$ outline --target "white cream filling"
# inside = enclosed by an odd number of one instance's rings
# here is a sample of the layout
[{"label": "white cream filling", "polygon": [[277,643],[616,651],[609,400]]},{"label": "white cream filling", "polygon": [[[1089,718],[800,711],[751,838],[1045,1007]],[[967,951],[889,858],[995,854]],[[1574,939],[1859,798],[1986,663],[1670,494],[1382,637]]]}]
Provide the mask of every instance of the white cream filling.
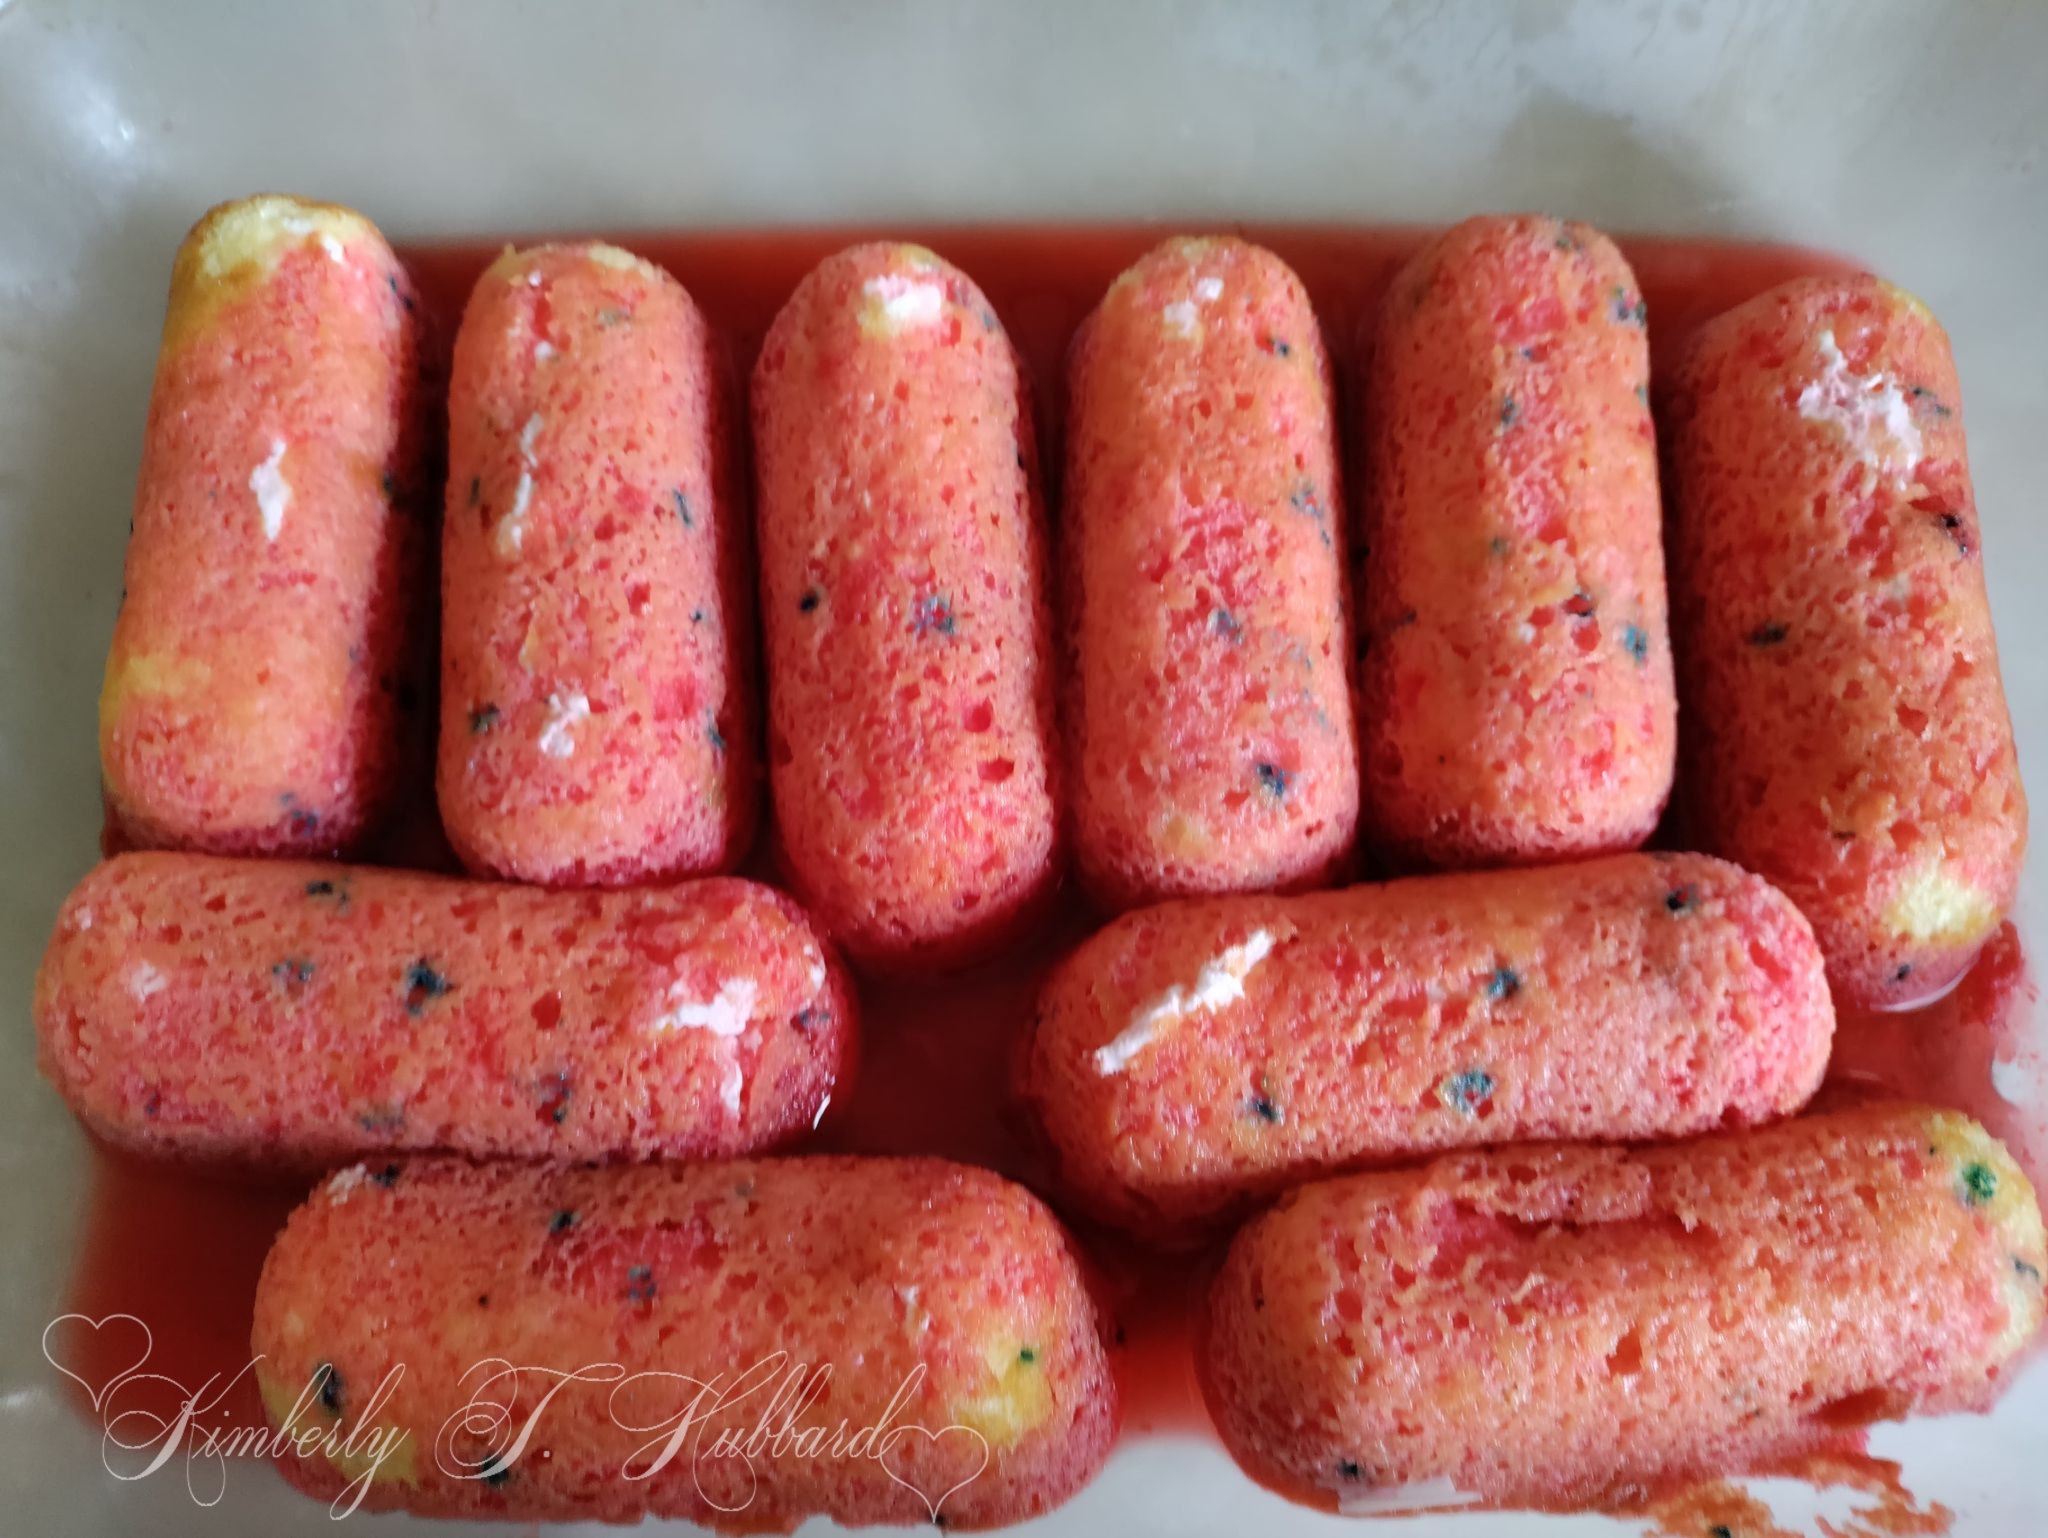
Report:
[{"label": "white cream filling", "polygon": [[538,740],[539,750],[548,757],[567,758],[575,752],[576,745],[572,733],[575,726],[590,716],[590,708],[586,695],[573,691],[567,694],[550,694],[547,703],[547,717]]},{"label": "white cream filling", "polygon": [[[318,238],[320,246],[331,261],[339,265],[346,265],[345,248],[337,237],[328,231],[321,231]],[[289,233],[301,237],[313,234],[319,227],[316,221],[300,216],[288,216],[281,220],[282,227]]]},{"label": "white cream filling", "polygon": [[1195,282],[1192,289],[1193,298],[1174,302],[1164,306],[1162,314],[1168,330],[1181,339],[1193,339],[1200,333],[1200,319],[1198,306],[1214,303],[1221,297],[1223,290],[1222,280],[1213,276],[1205,276]]},{"label": "white cream filling", "polygon": [[1159,1031],[1193,1014],[1208,1012],[1245,998],[1244,980],[1271,953],[1276,942],[1271,932],[1260,929],[1238,944],[1229,947],[1201,967],[1191,988],[1175,985],[1139,1011],[1113,1041],[1094,1052],[1096,1072],[1106,1077],[1123,1071],[1134,1057],[1152,1043]]},{"label": "white cream filling", "polygon": [[944,311],[945,293],[942,284],[899,274],[886,274],[867,280],[862,287],[864,295],[878,302],[884,316],[895,329],[935,322]]},{"label": "white cream filling", "polygon": [[358,1163],[336,1172],[326,1183],[325,1193],[334,1204],[344,1204],[353,1193],[369,1179],[367,1165]]},{"label": "white cream filling", "polygon": [[252,470],[248,480],[249,488],[256,498],[266,540],[274,543],[280,534],[284,517],[292,498],[292,489],[283,475],[281,466],[288,447],[285,438],[277,437],[272,440],[269,456]]},{"label": "white cream filling", "polygon": [[748,977],[726,980],[711,1000],[696,1000],[680,997],[681,985],[672,988],[669,997],[670,1007],[652,1023],[655,1030],[704,1029],[719,1037],[728,1038],[739,1036],[750,1022],[759,994],[758,984]]},{"label": "white cream filling", "polygon": [[728,1038],[721,1041],[722,1058],[720,1088],[721,1103],[727,1112],[736,1119],[742,1114],[742,1099],[744,1088],[744,1073],[740,1060],[737,1042]]},{"label": "white cream filling", "polygon": [[1823,367],[1820,376],[1801,391],[1797,405],[1802,418],[1835,426],[1844,436],[1860,460],[1882,473],[1905,479],[1919,466],[1924,447],[1906,397],[1895,382],[1881,372],[1865,377],[1850,372],[1832,329],[1821,331],[1818,342]]},{"label": "white cream filling", "polygon": [[512,506],[496,528],[495,543],[499,555],[509,558],[517,554],[523,546],[524,527],[533,492],[533,477],[537,464],[535,445],[542,423],[541,415],[536,414],[528,419],[519,436],[521,470]]}]

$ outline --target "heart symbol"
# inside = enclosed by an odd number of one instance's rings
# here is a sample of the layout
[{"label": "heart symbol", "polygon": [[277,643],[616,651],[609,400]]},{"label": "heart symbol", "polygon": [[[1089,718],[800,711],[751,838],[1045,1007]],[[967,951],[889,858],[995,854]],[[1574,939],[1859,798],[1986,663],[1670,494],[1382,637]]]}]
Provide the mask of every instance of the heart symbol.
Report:
[{"label": "heart symbol", "polygon": [[[941,1509],[950,1497],[974,1481],[987,1467],[989,1460],[988,1446],[984,1437],[972,1428],[954,1423],[935,1432],[913,1424],[900,1427],[889,1437],[879,1460],[884,1470],[893,1481],[917,1494],[926,1505],[932,1521],[936,1524]],[[934,1498],[918,1484],[891,1464],[891,1456],[904,1437],[911,1435],[921,1436],[933,1445],[956,1435],[972,1440],[978,1452],[978,1461],[969,1473]]]},{"label": "heart symbol", "polygon": [[[85,1392],[96,1413],[100,1411],[106,1398],[121,1383],[138,1372],[147,1361],[153,1346],[153,1339],[147,1325],[133,1314],[115,1313],[95,1321],[84,1314],[71,1313],[57,1316],[47,1325],[42,1337],[42,1351],[52,1367],[78,1384]],[[90,1330],[96,1339],[106,1327],[124,1324],[131,1325],[141,1333],[141,1349],[134,1361],[98,1388],[78,1373],[66,1367],[52,1347],[52,1335],[67,1324],[75,1324],[79,1329]],[[65,1333],[75,1337],[76,1330]]]}]

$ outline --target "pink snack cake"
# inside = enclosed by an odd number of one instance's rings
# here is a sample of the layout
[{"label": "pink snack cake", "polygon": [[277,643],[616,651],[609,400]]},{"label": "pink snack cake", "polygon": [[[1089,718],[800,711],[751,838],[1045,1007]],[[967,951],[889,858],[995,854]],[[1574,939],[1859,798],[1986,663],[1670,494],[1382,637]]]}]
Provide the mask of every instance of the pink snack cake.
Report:
[{"label": "pink snack cake", "polygon": [[475,1156],[558,1159],[723,1157],[783,1144],[810,1130],[852,1062],[855,1001],[848,981],[810,921],[779,892],[727,877],[666,888],[576,895],[369,868],[138,852],[99,865],[66,900],[38,975],[34,1007],[42,1069],[85,1123],[107,1140],[151,1154],[255,1165],[307,1166],[402,1150],[447,1149]]},{"label": "pink snack cake", "polygon": [[109,808],[126,842],[224,853],[325,854],[353,846],[391,803],[401,765],[402,714],[412,665],[410,624],[428,523],[422,518],[426,400],[413,286],[379,231],[358,213],[337,206],[266,194],[213,208],[187,235],[175,262],[126,558],[124,596],[110,647],[99,708],[100,761]]},{"label": "pink snack cake", "polygon": [[1970,479],[1956,374],[1946,334],[1919,300],[1873,277],[1799,280],[1770,291],[1701,327],[1678,371],[1665,414],[1676,494],[1672,529],[1675,611],[1688,702],[1686,807],[1701,843],[1769,876],[1798,901],[1815,926],[1838,1000],[1863,1007],[1906,1007],[1940,994],[1962,975],[2013,904],[2024,856],[2028,822],[1985,587],[1981,532]]},{"label": "pink snack cake", "polygon": [[478,280],[457,338],[451,387],[449,476],[444,527],[439,804],[452,845],[472,871],[549,886],[620,885],[707,873],[736,864],[753,832],[756,792],[744,522],[733,481],[722,361],[706,323],[684,290],[661,269],[613,246],[591,243],[506,251]]},{"label": "pink snack cake", "polygon": [[1184,1240],[1305,1179],[1449,1148],[1532,1139],[1648,1140],[1768,1121],[1798,1110],[1819,1087],[1835,1020],[1812,931],[1791,901],[1760,879],[1708,856],[1626,854],[1572,866],[1423,877],[1318,894],[1189,900],[1125,915],[1082,944],[1046,982],[1022,1071],[1022,1091],[1051,1147],[1062,1186],[1093,1216],[1155,1239]]},{"label": "pink snack cake", "polygon": [[1178,238],[1160,245],[1117,279],[1077,336],[1071,357],[1062,562],[1067,640],[1066,731],[1079,875],[1101,905],[1119,909],[1168,897],[1311,885],[1348,856],[1357,822],[1358,776],[1348,683],[1341,488],[1330,365],[1309,299],[1297,277],[1271,253],[1238,240]]},{"label": "pink snack cake", "polygon": [[[1055,1508],[1094,1475],[1112,1444],[1118,1412],[1098,1315],[1071,1242],[1036,1198],[988,1171],[927,1159],[812,1159],[567,1171],[434,1160],[340,1172],[295,1213],[267,1259],[256,1299],[253,1344],[271,1422],[305,1436],[279,1458],[287,1478],[321,1500],[417,1513],[536,1522],[670,1518],[739,1533],[783,1532],[818,1514],[840,1523],[993,1527]],[[608,1364],[612,1372],[567,1382],[542,1406],[555,1378]],[[517,1381],[476,1370],[490,1357],[522,1368]],[[517,1402],[499,1425],[469,1406]]]},{"label": "pink snack cake", "polygon": [[753,376],[753,409],[772,791],[781,856],[797,893],[856,959],[895,968],[946,965],[988,953],[1041,907],[1060,876],[1059,799],[1045,549],[1028,397],[1017,354],[979,290],[959,271],[914,245],[864,245],[827,258],[802,281],[769,330]]},{"label": "pink snack cake", "polygon": [[1656,826],[1674,777],[1676,705],[1669,648],[1645,308],[1631,268],[1607,237],[1585,225],[1519,215],[1469,219],[1427,246],[1396,275],[1381,308],[1361,384],[1365,465],[1360,550],[1358,709],[1364,837],[1397,865],[1451,867],[1539,862],[1634,848]]},{"label": "pink snack cake", "polygon": [[1208,1402],[1227,1447],[1257,1479],[1347,1514],[1480,1504],[1571,1507],[1664,1479],[1711,1478],[1814,1448],[1868,1422],[1986,1407],[2043,1317],[2044,1229],[2033,1191],[2004,1148],[1960,1114],[1888,1103],[1655,1149],[1524,1148],[1449,1156],[1420,1169],[1356,1176],[1301,1188],[1238,1234],[1209,1298],[1201,1360]]}]

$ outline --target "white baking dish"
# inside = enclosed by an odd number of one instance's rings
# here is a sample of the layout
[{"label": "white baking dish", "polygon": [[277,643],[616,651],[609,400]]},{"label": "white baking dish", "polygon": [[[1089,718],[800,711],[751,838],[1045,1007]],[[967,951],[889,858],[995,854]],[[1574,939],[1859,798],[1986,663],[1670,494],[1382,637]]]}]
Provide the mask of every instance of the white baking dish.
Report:
[{"label": "white baking dish", "polygon": [[[174,1463],[133,1482],[109,1475],[100,1438],[67,1406],[41,1348],[72,1260],[87,1185],[84,1140],[35,1069],[27,998],[59,898],[93,859],[99,822],[93,719],[172,248],[203,207],[256,189],[287,189],[364,208],[397,240],[496,233],[734,225],[1126,219],[1444,222],[1481,209],[1541,207],[1618,229],[1785,239],[1843,249],[1923,295],[1951,329],[1961,367],[1994,607],[2022,762],[2039,780],[2048,752],[2048,526],[2040,506],[2048,409],[2048,7],[1881,0],[1763,6],[1696,0],[1241,6],[1154,3],[544,5],[462,0],[169,4],[162,0],[0,0],[0,1008],[0,1530],[43,1535],[319,1533],[329,1518],[256,1463],[215,1472]],[[1872,1441],[1921,1500],[1947,1503],[1967,1538],[2021,1538],[2041,1531],[2040,1466],[2048,1449],[2048,1366],[2037,1359],[1994,1416],[1879,1426]],[[1305,1533],[1337,1524],[1257,1490],[1208,1441],[1136,1436],[1046,1533]],[[1416,1533],[1595,1535],[1629,1530],[1605,1518],[1439,1515]],[[2003,1077],[2036,1122],[2048,1115],[2047,1022],[2035,1004],[2031,1055]],[[1787,1525],[1852,1508],[1849,1496],[1772,1483]],[[2039,839],[2018,915],[2029,950],[2048,946]],[[387,1518],[377,1530],[451,1531]]]}]

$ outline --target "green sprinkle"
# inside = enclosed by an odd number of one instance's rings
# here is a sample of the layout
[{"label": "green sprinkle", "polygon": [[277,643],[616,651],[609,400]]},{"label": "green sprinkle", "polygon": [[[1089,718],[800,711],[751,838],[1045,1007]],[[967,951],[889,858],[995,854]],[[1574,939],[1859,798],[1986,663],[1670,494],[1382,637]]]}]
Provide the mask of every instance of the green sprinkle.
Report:
[{"label": "green sprinkle", "polygon": [[494,1488],[500,1487],[510,1479],[512,1472],[511,1466],[502,1460],[502,1455],[494,1453],[479,1470],[479,1477],[485,1485]]},{"label": "green sprinkle", "polygon": [[1291,345],[1284,339],[1274,335],[1268,334],[1261,337],[1260,342],[1262,349],[1279,358],[1288,358],[1291,354]]},{"label": "green sprinkle", "polygon": [[559,1236],[575,1226],[579,1219],[579,1214],[573,1209],[562,1209],[555,1212],[550,1219],[548,1233],[552,1236]]},{"label": "green sprinkle", "polygon": [[1913,385],[1908,392],[1915,404],[1924,406],[1930,413],[1939,418],[1947,418],[1952,414],[1950,408],[1941,402],[1932,390],[1920,385]]},{"label": "green sprinkle", "polygon": [[1343,1479],[1354,1481],[1363,1477],[1363,1471],[1361,1466],[1357,1461],[1347,1458],[1339,1461],[1337,1465],[1338,1476]]},{"label": "green sprinkle", "polygon": [[388,1190],[395,1186],[400,1176],[400,1166],[394,1163],[389,1163],[369,1177],[372,1182]]},{"label": "green sprinkle", "polygon": [[1475,1115],[1491,1101],[1496,1085],[1491,1074],[1482,1069],[1471,1069],[1445,1078],[1439,1085],[1439,1098],[1447,1108],[1464,1115]]},{"label": "green sprinkle", "polygon": [[1491,1001],[1502,1001],[1512,998],[1519,992],[1521,981],[1517,972],[1507,965],[1501,965],[1490,975],[1486,988],[1486,995]]},{"label": "green sprinkle", "polygon": [[956,620],[948,597],[939,593],[920,598],[916,608],[911,628],[919,636],[936,633],[943,636],[952,636],[956,630]]},{"label": "green sprinkle", "polygon": [[1961,1173],[1961,1181],[1966,1199],[1970,1205],[1984,1205],[1994,1199],[1998,1190],[1998,1179],[1996,1173],[1988,1166],[1980,1162],[1972,1162],[1964,1167]]},{"label": "green sprinkle", "polygon": [[715,719],[707,723],[707,738],[714,752],[721,753],[726,751],[727,743]]},{"label": "green sprinkle", "polygon": [[1513,395],[1503,396],[1499,414],[1499,427],[1504,430],[1513,427],[1519,418],[1519,406]]},{"label": "green sprinkle", "polygon": [[388,471],[382,475],[381,484],[383,494],[387,501],[395,500],[397,496],[397,485],[394,476]]},{"label": "green sprinkle", "polygon": [[392,1107],[374,1107],[358,1114],[356,1120],[359,1127],[370,1132],[392,1132],[404,1124],[403,1110]]},{"label": "green sprinkle", "polygon": [[1212,610],[1209,619],[1209,625],[1212,632],[1225,637],[1234,642],[1242,638],[1242,625],[1230,611],[1220,607]]},{"label": "green sprinkle", "polygon": [[1759,625],[1748,635],[1749,644],[1757,646],[1771,646],[1783,642],[1789,634],[1789,626],[1783,622],[1773,622]]},{"label": "green sprinkle", "polygon": [[481,484],[480,477],[473,476],[469,486],[468,499],[468,506],[473,508],[479,505],[481,494]]},{"label": "green sprinkle", "polygon": [[685,528],[694,528],[694,519],[691,501],[684,490],[678,487],[671,490],[670,497]]},{"label": "green sprinkle", "polygon": [[560,1070],[538,1082],[536,1089],[541,1114],[558,1127],[567,1120],[570,1108],[571,1092],[570,1076],[566,1070]]},{"label": "green sprinkle", "polygon": [[287,989],[301,987],[312,979],[316,966],[311,960],[303,958],[288,958],[272,967],[272,976]]},{"label": "green sprinkle", "polygon": [[436,971],[427,959],[422,958],[413,962],[404,974],[405,1002],[408,1014],[416,1017],[423,1013],[428,1004],[452,991],[453,986],[446,977]]},{"label": "green sprinkle", "polygon": [[1326,548],[1331,547],[1333,543],[1325,515],[1325,511],[1313,482],[1301,481],[1289,495],[1290,504],[1297,510],[1317,520],[1318,533]]},{"label": "green sprinkle", "polygon": [[1664,900],[1664,905],[1670,914],[1679,915],[1691,911],[1695,905],[1697,895],[1694,887],[1688,884],[1667,891]]},{"label": "green sprinkle", "polygon": [[1276,799],[1283,799],[1288,792],[1292,776],[1283,768],[1270,762],[1260,761],[1255,766],[1255,773],[1260,789]]},{"label": "green sprinkle", "polygon": [[1252,1115],[1269,1124],[1281,1124],[1284,1119],[1283,1113],[1263,1091],[1255,1094],[1248,1103],[1248,1109]]},{"label": "green sprinkle", "polygon": [[1649,644],[1647,633],[1638,626],[1632,623],[1624,626],[1622,636],[1623,648],[1636,663],[1641,664],[1646,661]]},{"label": "green sprinkle", "polygon": [[1647,407],[1649,403],[1649,390],[1647,385],[1639,384],[1634,389],[1634,394],[1639,403]]},{"label": "green sprinkle", "polygon": [[1017,1360],[1026,1365],[1030,1365],[1036,1362],[1036,1353],[1034,1348],[1027,1346],[1020,1349]]},{"label": "green sprinkle", "polygon": [[471,711],[469,715],[469,727],[472,734],[477,735],[487,733],[495,727],[500,718],[500,710],[493,704],[486,704]]},{"label": "green sprinkle", "polygon": [[1489,553],[1495,557],[1505,557],[1511,549],[1510,541],[1505,536],[1494,536],[1489,543]]},{"label": "green sprinkle", "polygon": [[319,1402],[330,1415],[340,1416],[343,1402],[343,1385],[341,1376],[332,1363],[323,1363],[316,1369],[315,1380]]},{"label": "green sprinkle", "polygon": [[800,598],[798,604],[799,611],[806,614],[814,612],[820,605],[822,601],[822,595],[816,588],[806,590]]},{"label": "green sprinkle", "polygon": [[2023,1279],[2038,1285],[2042,1282],[2042,1275],[2040,1270],[2027,1261],[2015,1256],[2013,1263],[2016,1274]]},{"label": "green sprinkle", "polygon": [[651,1302],[656,1294],[657,1288],[651,1267],[645,1264],[637,1264],[628,1268],[626,1294],[629,1300],[642,1303]]},{"label": "green sprinkle", "polygon": [[598,310],[596,317],[597,324],[602,328],[608,329],[631,320],[629,312],[621,308],[609,307]]},{"label": "green sprinkle", "polygon": [[1625,289],[1617,286],[1613,291],[1612,312],[1613,318],[1620,323],[1644,326],[1647,320],[1647,304],[1640,296],[1631,297]]},{"label": "green sprinkle", "polygon": [[334,901],[334,910],[337,916],[346,915],[350,910],[350,896],[347,879],[337,882],[323,879],[309,882],[306,888],[307,896],[317,900],[331,897]]},{"label": "green sprinkle", "polygon": [[1714,1524],[1708,1528],[1708,1538],[1734,1538],[1732,1530],[1727,1524]]}]

